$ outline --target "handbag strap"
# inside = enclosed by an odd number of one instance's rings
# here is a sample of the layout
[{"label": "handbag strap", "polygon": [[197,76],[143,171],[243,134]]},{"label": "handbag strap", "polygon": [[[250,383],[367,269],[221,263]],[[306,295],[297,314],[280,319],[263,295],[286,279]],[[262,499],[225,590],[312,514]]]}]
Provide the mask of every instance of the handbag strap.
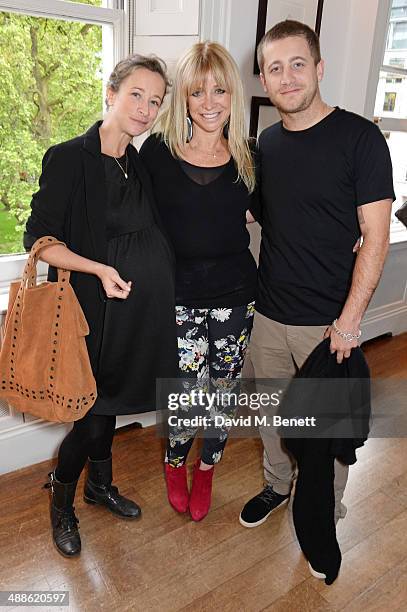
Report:
[{"label": "handbag strap", "polygon": [[[23,288],[27,287],[31,288],[36,286],[37,280],[37,265],[41,249],[47,246],[55,245],[59,244],[65,246],[65,243],[51,236],[46,236],[37,240],[32,247],[25,267],[24,269],[21,283]],[[69,282],[70,274],[69,270],[58,268],[58,284]]]}]

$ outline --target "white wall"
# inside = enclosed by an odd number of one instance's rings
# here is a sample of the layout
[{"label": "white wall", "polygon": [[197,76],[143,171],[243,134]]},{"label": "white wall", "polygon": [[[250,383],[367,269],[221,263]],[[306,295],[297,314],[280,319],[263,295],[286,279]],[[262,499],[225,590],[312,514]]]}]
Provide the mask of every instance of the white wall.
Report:
[{"label": "white wall", "polygon": [[[365,103],[379,0],[325,0],[322,19],[321,34],[321,51],[326,64],[325,76],[321,86],[322,95],[327,102],[333,105],[337,105],[363,115]],[[253,76],[253,59],[258,7],[258,1],[232,0],[231,28],[229,36],[229,50],[239,65],[246,92],[247,117],[249,117],[250,96],[261,96],[265,95],[257,76]]]},{"label": "white wall", "polygon": [[247,117],[247,123],[249,126],[249,118],[250,100],[252,96],[263,96],[265,95],[258,76],[253,75],[253,61],[257,21],[258,1],[232,0],[232,4],[231,27],[229,37],[229,47],[228,49],[239,66],[245,90]]},{"label": "white wall", "polygon": [[321,51],[326,63],[326,74],[321,89],[324,99],[329,103],[363,115],[365,106],[377,15],[379,6],[379,0],[325,0],[321,31]]}]

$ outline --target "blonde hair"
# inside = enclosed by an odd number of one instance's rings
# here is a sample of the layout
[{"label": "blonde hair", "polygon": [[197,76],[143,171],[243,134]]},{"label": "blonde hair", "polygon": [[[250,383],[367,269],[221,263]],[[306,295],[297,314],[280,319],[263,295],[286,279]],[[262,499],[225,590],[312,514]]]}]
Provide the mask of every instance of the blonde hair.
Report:
[{"label": "blonde hair", "polygon": [[246,185],[250,193],[255,189],[255,173],[253,161],[246,135],[243,86],[236,63],[226,49],[218,43],[210,42],[195,43],[180,59],[177,65],[169,108],[164,112],[159,121],[157,130],[162,132],[164,140],[174,157],[182,157],[182,151],[188,141],[187,108],[187,99],[197,88],[201,86],[208,74],[211,73],[219,86],[223,88],[231,94],[231,110],[228,129],[228,147],[237,168],[238,176]]}]

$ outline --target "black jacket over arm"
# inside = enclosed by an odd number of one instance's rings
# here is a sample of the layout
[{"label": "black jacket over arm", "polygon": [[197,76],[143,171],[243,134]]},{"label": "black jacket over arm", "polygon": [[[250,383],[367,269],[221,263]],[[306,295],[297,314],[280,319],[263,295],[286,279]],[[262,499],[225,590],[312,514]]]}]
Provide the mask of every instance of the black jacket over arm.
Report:
[{"label": "black jacket over arm", "polygon": [[293,505],[294,524],[299,543],[304,554],[315,570],[326,575],[325,584],[331,584],[337,577],[341,563],[341,552],[336,538],[334,480],[335,476],[334,459],[350,466],[357,461],[355,450],[363,445],[368,436],[371,411],[370,382],[370,372],[362,351],[359,347],[352,349],[350,357],[338,365],[335,354],[330,354],[330,338],[326,338],[314,349],[289,385],[280,407],[280,414],[284,417],[316,417],[317,426],[309,431],[313,437],[307,437],[303,430],[303,437],[298,437],[298,428],[287,426],[279,429],[286,447],[294,456],[297,462],[298,474]]},{"label": "black jacket over arm", "polygon": [[[71,140],[51,147],[46,153],[43,159],[42,173],[39,182],[39,191],[34,194],[31,205],[32,211],[26,225],[26,232],[24,236],[24,247],[30,249],[35,240],[47,235],[53,236],[66,243],[67,247],[75,253],[101,263],[107,264],[106,213],[106,190],[99,132],[100,121],[91,127],[86,133]],[[93,370],[96,374],[99,351],[101,344],[106,297],[100,280],[94,275],[77,272],[71,272],[71,282],[88,322],[90,331],[86,341]],[[154,204],[154,199],[149,177],[142,164],[134,147],[130,144],[127,148],[127,153],[152,206],[156,222],[162,227]],[[50,266],[48,279],[54,281],[57,277],[55,268]]]}]

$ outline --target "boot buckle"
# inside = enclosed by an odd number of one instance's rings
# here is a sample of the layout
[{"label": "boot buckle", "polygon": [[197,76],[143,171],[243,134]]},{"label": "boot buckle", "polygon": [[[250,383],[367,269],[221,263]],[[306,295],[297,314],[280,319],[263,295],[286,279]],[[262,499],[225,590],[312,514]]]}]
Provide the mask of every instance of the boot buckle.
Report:
[{"label": "boot buckle", "polygon": [[50,472],[49,474],[48,472],[49,481],[44,484],[42,488],[47,489],[51,488],[53,495],[54,493],[54,488],[53,483],[54,485],[55,477],[54,472]]}]

